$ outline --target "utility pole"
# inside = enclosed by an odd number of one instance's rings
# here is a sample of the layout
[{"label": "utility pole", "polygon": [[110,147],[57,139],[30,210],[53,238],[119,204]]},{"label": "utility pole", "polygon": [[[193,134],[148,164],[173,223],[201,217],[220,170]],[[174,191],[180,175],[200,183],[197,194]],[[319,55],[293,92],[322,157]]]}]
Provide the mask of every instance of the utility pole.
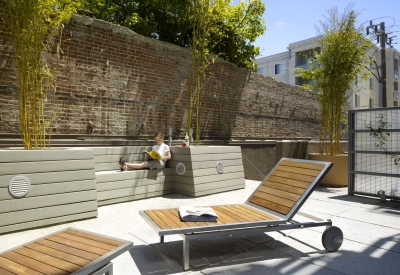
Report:
[{"label": "utility pole", "polygon": [[386,42],[385,23],[386,22],[381,22],[380,25],[380,34],[381,36],[380,41],[380,45],[381,65],[381,74],[382,82],[381,84],[382,88],[381,93],[382,91],[382,107],[387,107],[387,103],[386,84],[386,53],[385,48]]},{"label": "utility pole", "polygon": [[[379,79],[378,77],[379,87],[379,107],[387,107],[387,103],[386,80],[386,52],[385,48],[387,41],[387,34],[385,31],[385,23],[383,22],[382,21],[379,25],[380,27],[378,31],[378,25],[373,25],[371,20],[369,25],[366,29],[367,35],[369,35],[369,29],[371,28],[375,34],[377,39],[377,42],[380,43],[380,52],[381,62],[380,66],[381,72]],[[391,38],[389,43],[390,44],[391,42]],[[379,71],[378,74],[379,76]]]}]

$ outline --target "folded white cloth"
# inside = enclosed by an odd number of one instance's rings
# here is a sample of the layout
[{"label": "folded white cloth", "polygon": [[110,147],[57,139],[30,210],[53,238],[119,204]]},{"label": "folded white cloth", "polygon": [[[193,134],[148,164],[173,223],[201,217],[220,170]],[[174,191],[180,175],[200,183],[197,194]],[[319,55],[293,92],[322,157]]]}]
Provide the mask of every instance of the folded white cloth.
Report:
[{"label": "folded white cloth", "polygon": [[179,208],[179,212],[180,216],[183,221],[194,222],[198,221],[201,222],[214,222],[218,219],[218,215],[215,213],[211,207],[198,207],[186,206],[182,206],[180,207]]}]

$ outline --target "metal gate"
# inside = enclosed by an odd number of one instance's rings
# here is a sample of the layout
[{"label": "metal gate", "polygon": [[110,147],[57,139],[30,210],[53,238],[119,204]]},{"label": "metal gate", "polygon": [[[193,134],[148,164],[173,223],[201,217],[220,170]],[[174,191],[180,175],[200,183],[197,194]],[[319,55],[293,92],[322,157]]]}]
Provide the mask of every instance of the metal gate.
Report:
[{"label": "metal gate", "polygon": [[391,108],[385,108],[350,110],[348,113],[349,131],[348,143],[349,141],[349,175],[348,194],[351,195],[355,194],[381,197],[382,200],[387,198],[389,199],[400,200],[400,107],[393,107]]}]

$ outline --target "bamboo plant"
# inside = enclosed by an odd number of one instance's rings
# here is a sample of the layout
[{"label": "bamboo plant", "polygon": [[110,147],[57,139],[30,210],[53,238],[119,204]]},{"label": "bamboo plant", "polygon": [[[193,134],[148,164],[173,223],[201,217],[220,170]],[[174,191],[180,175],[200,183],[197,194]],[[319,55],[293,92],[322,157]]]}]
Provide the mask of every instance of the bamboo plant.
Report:
[{"label": "bamboo plant", "polygon": [[186,133],[190,133],[190,131],[193,115],[195,115],[196,121],[196,146],[199,142],[200,134],[201,99],[205,77],[205,71],[208,66],[213,60],[213,59],[208,50],[209,37],[212,20],[210,14],[215,3],[213,1],[205,0],[194,0],[190,18],[192,30],[192,38],[190,46],[192,50],[191,59],[191,63],[189,79],[189,98],[187,120],[186,129]]},{"label": "bamboo plant", "polygon": [[[196,146],[199,142],[201,126],[201,113],[202,115],[201,103],[202,93],[207,79],[210,79],[211,73],[206,70],[216,59],[217,55],[211,54],[215,48],[219,45],[225,36],[229,36],[229,34],[221,34],[216,25],[223,19],[227,27],[233,32],[239,29],[249,42],[254,42],[257,37],[256,33],[263,33],[265,26],[257,24],[252,24],[252,18],[257,14],[264,10],[264,5],[258,0],[243,0],[236,6],[231,5],[231,0],[194,0],[189,11],[190,26],[192,31],[192,37],[190,47],[192,51],[191,60],[191,65],[189,79],[189,99],[186,132],[190,133],[193,116],[195,119]],[[262,23],[263,19],[257,19]],[[248,25],[249,29],[243,27]],[[217,34],[216,38],[211,36]]]},{"label": "bamboo plant", "polygon": [[48,65],[43,56],[43,52],[50,47],[48,42],[51,36],[57,34],[56,30],[61,26],[63,21],[68,20],[77,6],[77,1],[61,0],[2,0],[1,14],[5,24],[8,26],[14,45],[17,67],[19,98],[18,97],[19,107],[20,129],[22,141],[25,149],[40,148],[48,147],[50,143],[51,132],[46,132],[50,127],[52,114],[49,115],[51,119],[46,119],[46,106],[47,92],[55,87],[55,78],[52,70]]},{"label": "bamboo plant", "polygon": [[346,9],[343,14],[339,14],[337,7],[333,8],[328,11],[329,15],[327,22],[320,22],[323,30],[324,31],[320,38],[321,50],[314,53],[314,59],[309,69],[299,68],[294,70],[304,78],[310,80],[309,84],[303,85],[303,88],[314,92],[320,106],[321,115],[320,126],[320,154],[336,155],[340,153],[340,141],[344,116],[343,108],[351,95],[357,88],[354,84],[356,78],[360,79],[364,79],[370,74],[364,68],[368,61],[367,50],[371,45],[371,41],[364,37],[362,33],[363,27],[355,28],[357,14],[350,5]]}]

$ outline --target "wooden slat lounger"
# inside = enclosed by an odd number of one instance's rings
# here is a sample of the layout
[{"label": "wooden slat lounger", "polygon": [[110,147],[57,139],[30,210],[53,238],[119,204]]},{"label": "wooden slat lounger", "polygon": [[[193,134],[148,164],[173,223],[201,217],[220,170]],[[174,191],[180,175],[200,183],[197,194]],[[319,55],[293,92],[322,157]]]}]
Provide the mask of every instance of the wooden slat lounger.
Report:
[{"label": "wooden slat lounger", "polygon": [[219,217],[217,222],[181,222],[178,209],[141,210],[140,214],[156,232],[160,237],[160,241],[164,242],[164,235],[180,234],[183,239],[183,247],[184,269],[189,269],[189,240],[216,237],[239,234],[246,232],[260,232],[279,231],[289,229],[322,226],[327,226],[322,238],[324,247],[329,251],[336,251],[341,245],[344,236],[339,228],[332,226],[332,220],[324,221],[308,215],[306,216],[314,218],[315,222],[299,223],[292,219],[323,177],[331,167],[333,163],[316,161],[283,158],[266,177],[244,204],[210,206]]},{"label": "wooden slat lounger", "polygon": [[112,275],[113,271],[113,266],[111,260],[133,247],[132,241],[126,241],[72,228],[68,228],[59,232],[49,235],[4,252],[0,254],[0,274],[5,275],[16,275],[14,274],[29,275],[54,274],[61,275],[65,274],[94,275],[98,275],[103,274]]}]

